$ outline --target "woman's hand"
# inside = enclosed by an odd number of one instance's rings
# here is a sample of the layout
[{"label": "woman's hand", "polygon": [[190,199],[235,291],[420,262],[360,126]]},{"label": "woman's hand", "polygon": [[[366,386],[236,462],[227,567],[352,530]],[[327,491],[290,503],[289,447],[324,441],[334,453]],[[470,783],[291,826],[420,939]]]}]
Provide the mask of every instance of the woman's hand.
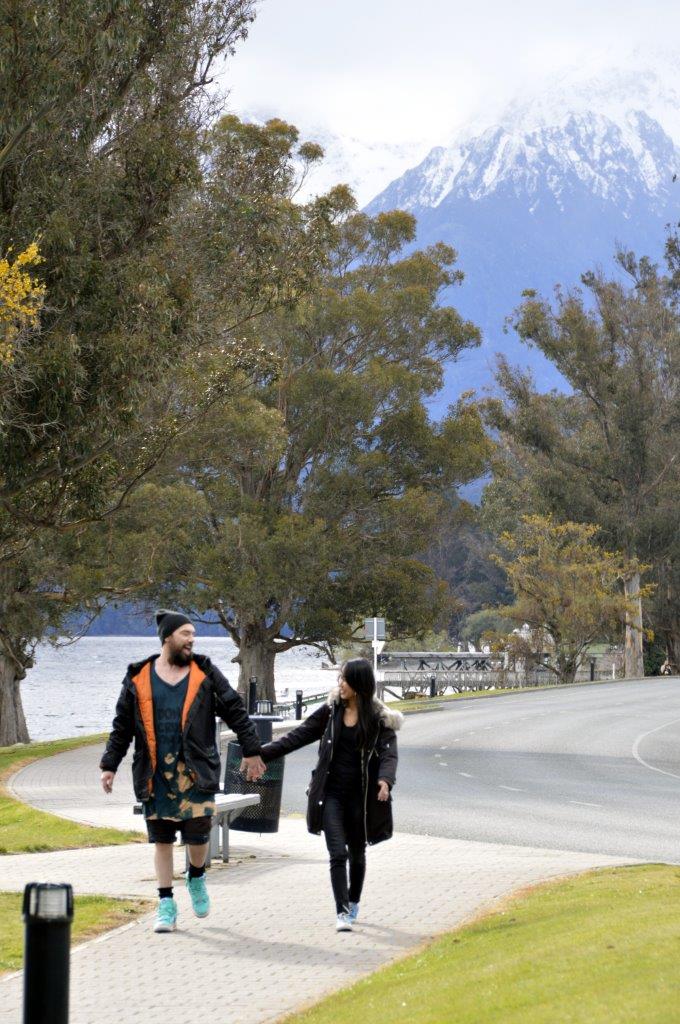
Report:
[{"label": "woman's hand", "polygon": [[243,757],[241,762],[240,769],[241,773],[245,772],[247,781],[257,782],[265,773],[268,768],[259,755],[249,757]]},{"label": "woman's hand", "polygon": [[388,783],[384,780],[378,780],[378,800],[382,802],[387,801],[389,798],[390,791]]}]

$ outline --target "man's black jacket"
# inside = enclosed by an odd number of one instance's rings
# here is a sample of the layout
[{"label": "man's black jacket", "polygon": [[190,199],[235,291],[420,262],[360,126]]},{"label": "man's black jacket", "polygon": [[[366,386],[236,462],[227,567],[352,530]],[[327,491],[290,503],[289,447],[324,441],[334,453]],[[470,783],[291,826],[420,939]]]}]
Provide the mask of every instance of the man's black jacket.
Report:
[{"label": "man's black jacket", "polygon": [[[254,726],[248,717],[242,699],[207,656],[193,655],[190,667],[188,689],[182,712],[182,747],[180,754],[200,791],[214,793],[220,789],[220,760],[215,738],[215,717],[220,716],[236,734],[245,757],[260,754],[261,744]],[[116,772],[133,739],[135,744],[132,768],[134,791],[138,800],[145,801],[152,795],[153,777],[156,765],[156,743],[151,685],[151,666],[158,654],[128,667],[117,704],[112,729],[99,768]]]}]

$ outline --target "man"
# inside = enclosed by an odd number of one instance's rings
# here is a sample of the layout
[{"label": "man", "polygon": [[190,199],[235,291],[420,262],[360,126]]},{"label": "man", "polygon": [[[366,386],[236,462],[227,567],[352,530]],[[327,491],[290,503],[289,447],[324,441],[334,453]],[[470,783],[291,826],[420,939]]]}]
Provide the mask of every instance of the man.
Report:
[{"label": "man", "polygon": [[257,779],[267,770],[260,756],[260,741],[242,701],[210,659],[193,653],[195,629],[185,614],[162,609],[155,614],[161,646],[161,653],[129,666],[117,704],[111,732],[100,764],[102,785],[106,793],[111,793],[115,774],[134,737],[135,747],[132,768],[135,794],[143,805],[149,841],[155,845],[155,866],[158,882],[159,904],[154,929],[157,933],[175,931],[178,911],[173,894],[173,846],[178,829],[188,849],[190,866],[184,877],[195,915],[206,917],[211,907],[204,878],[212,814],[215,810],[214,795],[220,788],[220,761],[215,732],[215,717],[220,716],[239,738],[249,776]]}]

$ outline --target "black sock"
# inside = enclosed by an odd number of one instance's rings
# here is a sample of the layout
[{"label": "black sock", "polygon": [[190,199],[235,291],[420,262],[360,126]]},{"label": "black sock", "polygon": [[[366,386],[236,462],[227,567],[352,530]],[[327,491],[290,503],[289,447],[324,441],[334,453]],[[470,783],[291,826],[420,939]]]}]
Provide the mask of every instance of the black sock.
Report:
[{"label": "black sock", "polygon": [[173,898],[173,886],[167,887],[159,887],[158,889],[159,899],[168,898]]},{"label": "black sock", "polygon": [[190,863],[189,866],[189,878],[191,879],[201,877],[205,874],[205,865],[200,866],[202,867],[197,867]]}]

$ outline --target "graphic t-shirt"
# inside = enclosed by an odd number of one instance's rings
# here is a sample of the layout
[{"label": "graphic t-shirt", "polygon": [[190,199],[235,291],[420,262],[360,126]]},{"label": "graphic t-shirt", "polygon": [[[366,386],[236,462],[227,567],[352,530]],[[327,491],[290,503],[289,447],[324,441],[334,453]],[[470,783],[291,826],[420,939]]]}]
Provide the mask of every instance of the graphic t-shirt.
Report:
[{"label": "graphic t-shirt", "polygon": [[157,748],[157,764],[153,779],[153,795],[144,805],[145,817],[155,819],[182,820],[195,817],[213,815],[215,807],[213,794],[202,792],[195,787],[192,777],[180,755],[182,738],[181,717],[188,686],[188,675],[177,684],[169,684],[158,675],[152,664],[151,677],[154,720]]}]

